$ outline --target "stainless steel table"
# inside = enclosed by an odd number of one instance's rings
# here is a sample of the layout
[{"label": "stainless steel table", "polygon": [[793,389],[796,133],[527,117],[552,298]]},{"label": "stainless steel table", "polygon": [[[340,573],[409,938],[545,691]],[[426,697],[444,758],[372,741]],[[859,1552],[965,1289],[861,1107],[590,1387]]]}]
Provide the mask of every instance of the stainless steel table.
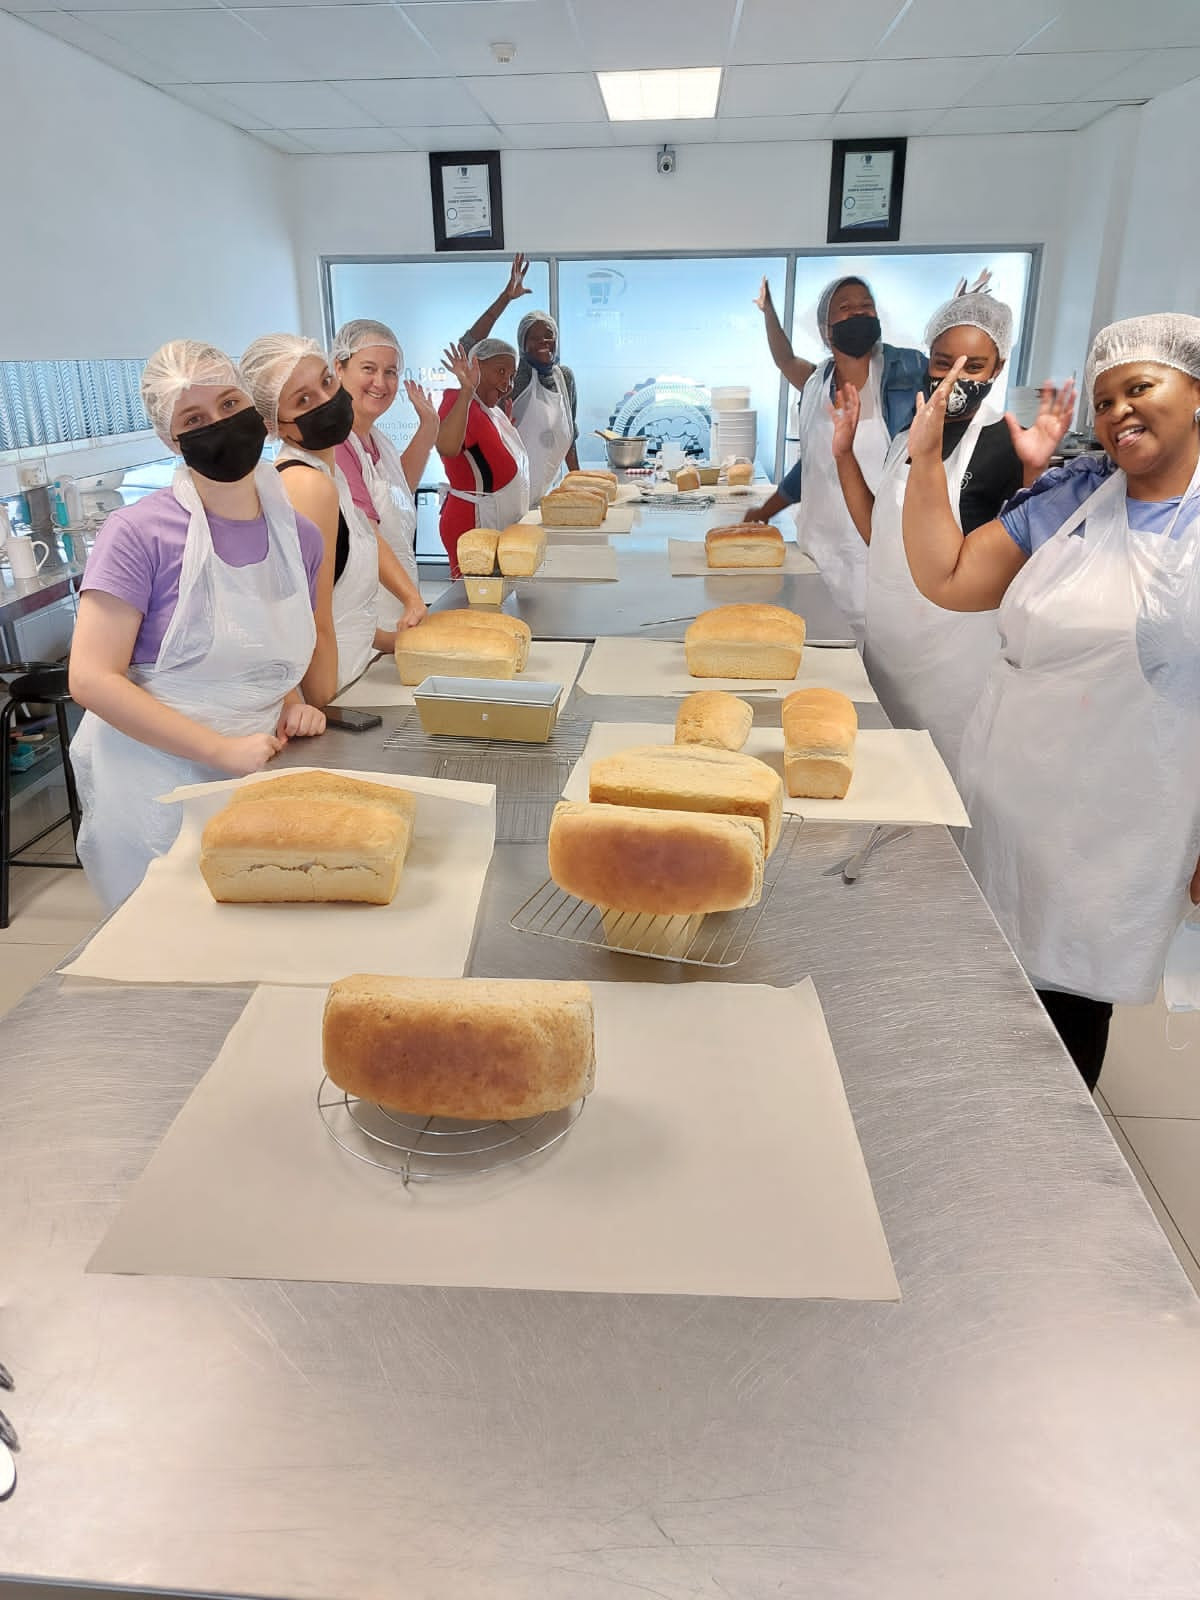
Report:
[{"label": "stainless steel table", "polygon": [[[825,1009],[904,1295],[901,1304],[754,1301],[84,1276],[84,1262],[243,1007],[246,992],[40,987],[3,1023],[4,1155],[0,1177],[0,1350],[19,1386],[3,1403],[22,1432],[21,1484],[0,1513],[0,1572],[100,1585],[342,1600],[612,1600],[618,1596],[943,1600],[1152,1600],[1200,1594],[1200,1307],[944,830],[926,828],[877,857],[853,888],[826,873],[865,836],[861,827],[809,824],[744,963],[704,981],[788,983],[811,971]],[[545,875],[542,846],[498,845],[486,887],[472,972],[694,982],[701,973],[515,934],[508,916]],[[381,748],[396,712],[375,735],[328,734],[319,757],[331,766],[414,768]],[[662,719],[662,701],[579,701],[583,712]],[[712,1181],[738,1182],[737,1152]],[[437,746],[415,765],[435,771]]]}]

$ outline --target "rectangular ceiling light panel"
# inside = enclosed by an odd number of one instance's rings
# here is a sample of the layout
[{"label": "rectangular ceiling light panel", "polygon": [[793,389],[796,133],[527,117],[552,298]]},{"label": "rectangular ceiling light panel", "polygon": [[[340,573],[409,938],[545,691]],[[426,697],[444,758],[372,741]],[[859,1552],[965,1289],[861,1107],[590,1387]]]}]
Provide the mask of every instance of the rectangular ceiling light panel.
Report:
[{"label": "rectangular ceiling light panel", "polygon": [[707,118],[715,116],[721,81],[721,69],[717,67],[636,71],[598,72],[597,77],[609,119],[613,121],[651,120],[656,121]]}]

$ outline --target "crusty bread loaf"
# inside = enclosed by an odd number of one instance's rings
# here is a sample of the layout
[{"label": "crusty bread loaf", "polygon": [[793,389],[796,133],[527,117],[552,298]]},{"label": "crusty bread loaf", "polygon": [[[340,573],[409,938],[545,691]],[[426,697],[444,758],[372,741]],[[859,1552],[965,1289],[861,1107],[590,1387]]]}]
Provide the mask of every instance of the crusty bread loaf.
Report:
[{"label": "crusty bread loaf", "polygon": [[608,497],[603,487],[572,487],[557,489],[543,496],[540,504],[543,526],[592,528],[601,526],[607,514]]},{"label": "crusty bread loaf", "polygon": [[423,625],[397,633],[395,656],[401,684],[416,686],[432,675],[464,676],[491,679],[511,679],[516,675],[519,652],[517,641],[503,630],[445,624],[429,630]]},{"label": "crusty bread loaf", "polygon": [[461,625],[475,628],[499,630],[516,640],[518,649],[517,672],[523,671],[527,663],[533,635],[528,624],[521,619],[500,611],[476,611],[460,608],[454,608],[429,613],[421,624],[421,628],[454,627]]},{"label": "crusty bread loaf", "polygon": [[765,839],[764,823],[757,817],[562,801],[557,805],[550,826],[548,849],[550,877],[565,891],[602,908],[670,916],[724,911],[754,905],[761,898]]},{"label": "crusty bread loaf", "polygon": [[713,569],[725,569],[747,567],[782,567],[785,559],[785,547],[782,532],[766,525],[748,524],[709,529],[705,534],[706,564]]},{"label": "crusty bread loaf", "polygon": [[685,466],[677,471],[675,475],[675,484],[680,493],[691,492],[700,489],[702,482],[701,474],[698,468],[691,466]]},{"label": "crusty bread loaf", "polygon": [[749,462],[735,462],[728,467],[726,477],[729,486],[748,486],[753,482],[754,474],[754,464]]},{"label": "crusty bread loaf", "polygon": [[387,905],[395,895],[411,836],[412,820],[388,805],[329,799],[287,799],[230,804],[210,819],[202,833],[200,870],[215,900],[223,903],[352,902]]},{"label": "crusty bread loaf", "polygon": [[593,762],[589,776],[589,798],[595,802],[643,808],[705,812],[758,818],[763,824],[768,856],[777,844],[782,820],[783,785],[777,772],[763,762],[743,754],[696,745],[639,746]]},{"label": "crusty bread loaf", "polygon": [[595,1070],[593,1008],[587,984],[536,980],[432,979],[354,975],[331,985],[322,1022],[324,1068],[331,1082],[348,1093],[399,1112],[448,1118],[514,1120],[562,1109],[593,1090]]},{"label": "crusty bread loaf", "polygon": [[313,800],[333,800],[341,802],[383,806],[395,811],[412,826],[415,820],[416,800],[413,794],[401,788],[349,777],[339,773],[317,770],[286,773],[242,783],[231,794],[229,804],[291,802]]},{"label": "crusty bread loaf", "polygon": [[489,576],[494,572],[499,536],[498,530],[478,528],[461,533],[457,547],[458,566],[464,575]]},{"label": "crusty bread loaf", "polygon": [[781,707],[781,719],[784,737],[784,767],[787,792],[793,797],[842,799],[846,794],[853,776],[854,752],[858,721],[853,701],[838,691],[815,688],[795,692],[787,696]]},{"label": "crusty bread loaf", "polygon": [[726,691],[708,690],[694,692],[683,699],[676,717],[675,740],[677,744],[700,745],[740,752],[745,744],[753,724],[753,709],[747,702]]},{"label": "crusty bread loaf", "polygon": [[731,604],[702,613],[685,631],[685,649],[689,674],[695,677],[715,677],[752,680],[784,680],[794,678],[801,664],[805,627],[803,619],[785,608],[761,604]]},{"label": "crusty bread loaf", "polygon": [[567,473],[559,485],[558,489],[571,488],[599,489],[604,492],[609,503],[613,503],[617,497],[618,485],[615,473],[589,469],[577,469]]},{"label": "crusty bread loaf", "polygon": [[544,528],[534,525],[515,524],[505,529],[500,535],[497,552],[501,574],[511,577],[531,577],[541,566],[545,556],[546,540]]}]

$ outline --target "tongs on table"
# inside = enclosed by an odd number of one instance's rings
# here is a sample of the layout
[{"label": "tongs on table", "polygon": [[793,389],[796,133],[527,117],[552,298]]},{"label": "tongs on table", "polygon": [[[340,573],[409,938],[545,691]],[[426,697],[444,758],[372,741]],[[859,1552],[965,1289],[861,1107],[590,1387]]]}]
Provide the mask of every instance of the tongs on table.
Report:
[{"label": "tongs on table", "polygon": [[911,827],[897,827],[885,825],[876,825],[864,845],[844,862],[828,870],[827,875],[836,875],[839,871],[846,885],[856,882],[868,859],[878,846],[886,842],[896,842],[912,833]]}]

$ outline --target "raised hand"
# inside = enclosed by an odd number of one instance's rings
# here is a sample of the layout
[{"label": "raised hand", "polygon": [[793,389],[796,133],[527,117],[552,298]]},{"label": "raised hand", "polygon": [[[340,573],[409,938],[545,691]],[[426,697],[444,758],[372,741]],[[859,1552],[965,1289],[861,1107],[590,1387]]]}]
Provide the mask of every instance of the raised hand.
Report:
[{"label": "raised hand", "polygon": [[1011,412],[1005,415],[1015,451],[1026,470],[1027,481],[1030,474],[1036,476],[1045,470],[1062,439],[1070,428],[1076,400],[1076,386],[1072,378],[1060,387],[1045,382],[1039,389],[1039,411],[1034,423],[1023,429]]},{"label": "raised hand", "polygon": [[504,292],[505,298],[510,302],[514,301],[525,295],[529,295],[533,292],[523,284],[529,265],[528,257],[518,252],[514,259],[510,273],[510,277]]},{"label": "raised hand", "polygon": [[417,415],[419,424],[437,423],[439,419],[438,409],[430,393],[412,380],[405,380],[405,392]]},{"label": "raised hand", "polygon": [[849,383],[836,390],[834,403],[829,409],[833,422],[833,454],[835,459],[848,456],[852,453],[861,411],[861,399],[859,391],[854,385]]},{"label": "raised hand", "polygon": [[908,455],[911,462],[930,458],[940,461],[942,457],[943,434],[949,394],[965,365],[965,358],[960,357],[927,400],[919,393],[917,397],[916,412],[908,434]]},{"label": "raised hand", "polygon": [[462,389],[474,394],[480,381],[479,361],[460,344],[452,344],[444,352],[443,358],[446,366]]},{"label": "raised hand", "polygon": [[768,307],[772,305],[771,293],[767,277],[764,274],[759,292],[755,298],[754,303],[759,310],[765,313]]}]

